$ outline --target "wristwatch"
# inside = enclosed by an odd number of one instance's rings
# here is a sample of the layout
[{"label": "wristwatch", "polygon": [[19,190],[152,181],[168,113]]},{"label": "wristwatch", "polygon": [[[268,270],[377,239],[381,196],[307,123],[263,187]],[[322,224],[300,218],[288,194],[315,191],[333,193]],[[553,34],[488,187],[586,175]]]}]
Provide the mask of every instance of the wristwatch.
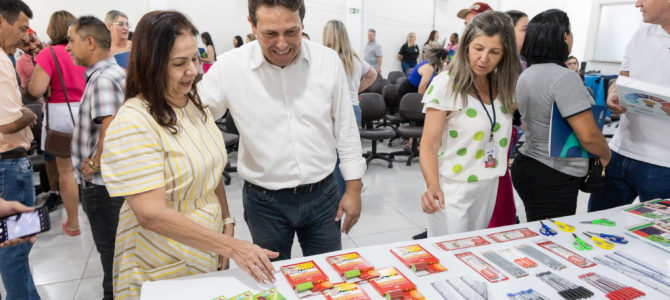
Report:
[{"label": "wristwatch", "polygon": [[228,224],[235,224],[235,219],[232,217],[228,217],[223,219],[223,224],[224,226]]}]

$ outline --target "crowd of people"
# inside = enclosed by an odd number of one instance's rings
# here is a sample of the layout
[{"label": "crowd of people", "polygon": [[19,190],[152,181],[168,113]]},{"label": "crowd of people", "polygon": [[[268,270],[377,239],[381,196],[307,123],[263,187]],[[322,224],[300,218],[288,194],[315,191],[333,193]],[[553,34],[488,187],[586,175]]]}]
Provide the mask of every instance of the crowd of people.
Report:
[{"label": "crowd of people", "polygon": [[[210,33],[200,32],[186,16],[176,11],[151,11],[138,20],[131,43],[128,15],[112,9],[103,20],[90,15],[76,16],[62,9],[51,14],[47,28],[49,43],[41,43],[29,25],[33,10],[21,0],[0,0],[0,171],[0,217],[34,210],[35,192],[32,166],[27,157],[35,140],[45,159],[49,192],[48,206],[55,207],[61,198],[68,218],[60,227],[70,237],[82,233],[77,214],[79,202],[87,216],[104,272],[102,284],[104,299],[139,299],[142,283],[228,269],[232,257],[237,266],[259,282],[275,281],[272,261],[290,258],[295,235],[305,256],[341,250],[341,233],[348,233],[357,223],[361,213],[362,177],[366,169],[359,132],[361,113],[358,95],[381,76],[382,51],[374,29],[368,30],[368,42],[361,57],[351,46],[345,24],[337,20],[328,21],[322,32],[323,44],[315,43],[301,30],[306,11],[303,1],[249,0],[248,14],[253,34],[233,37],[234,49],[217,55]],[[578,193],[589,167],[589,158],[552,158],[548,152],[550,114],[556,106],[582,146],[607,170],[606,187],[590,196],[589,212],[642,200],[670,197],[670,186],[657,183],[670,181],[670,140],[663,136],[667,123],[628,112],[620,105],[615,83],[609,90],[607,107],[622,118],[619,128],[609,146],[597,126],[590,107],[595,103],[577,72],[578,60],[571,56],[573,33],[567,13],[553,8],[530,18],[521,11],[496,12],[486,3],[478,2],[455,14],[467,23],[464,32],[451,34],[448,43],[439,41],[439,32],[433,31],[420,52],[413,31],[397,53],[407,79],[398,87],[400,96],[411,92],[423,94],[424,123],[419,158],[427,189],[416,193],[428,220],[427,236],[437,236],[515,223],[514,188],[523,201],[528,221],[575,214]],[[645,22],[634,36],[624,55],[620,75],[662,85],[670,81],[670,53],[666,52],[670,34],[670,3],[664,0],[638,0]],[[242,200],[252,242],[235,238],[235,219],[231,217],[222,176],[228,157],[222,134],[214,121],[227,113],[233,116],[240,138],[237,169],[244,182]],[[35,236],[8,240],[0,244],[0,271],[8,299],[40,299],[32,279],[28,258]],[[23,103],[45,103],[40,137],[31,130],[39,117]],[[509,151],[515,147],[522,130],[526,138],[509,170]],[[119,66],[114,54],[129,52],[127,68]],[[14,61],[17,47],[22,54]],[[670,105],[663,108],[670,116]]]}]

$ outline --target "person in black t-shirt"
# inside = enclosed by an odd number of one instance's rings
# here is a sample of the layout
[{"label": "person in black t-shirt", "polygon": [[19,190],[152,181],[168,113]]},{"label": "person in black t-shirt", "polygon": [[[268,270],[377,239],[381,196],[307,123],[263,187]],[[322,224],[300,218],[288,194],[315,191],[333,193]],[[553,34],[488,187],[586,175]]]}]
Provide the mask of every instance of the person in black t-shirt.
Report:
[{"label": "person in black t-shirt", "polygon": [[407,37],[406,43],[402,45],[399,52],[397,57],[401,61],[401,65],[403,73],[407,74],[407,71],[415,66],[416,66],[419,53],[419,48],[416,44],[416,36],[414,32],[410,32]]}]

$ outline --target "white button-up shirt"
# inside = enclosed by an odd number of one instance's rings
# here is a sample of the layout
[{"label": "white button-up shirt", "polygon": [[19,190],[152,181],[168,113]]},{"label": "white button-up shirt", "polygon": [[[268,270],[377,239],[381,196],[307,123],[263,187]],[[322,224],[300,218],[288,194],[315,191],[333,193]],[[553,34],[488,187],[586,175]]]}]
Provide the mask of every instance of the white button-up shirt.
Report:
[{"label": "white button-up shirt", "polygon": [[338,152],[340,157],[340,168],[345,181],[361,178],[366,168],[362,153],[360,138],[349,96],[347,79],[340,59],[334,51],[321,45],[303,40],[300,52],[291,64],[283,68],[271,64],[265,58],[257,41],[253,42],[220,55],[198,86],[198,92],[203,103],[209,106],[215,119],[219,118],[229,109],[240,135],[237,171],[241,177],[254,184],[273,190],[294,187],[298,185],[318,182],[333,172]]}]

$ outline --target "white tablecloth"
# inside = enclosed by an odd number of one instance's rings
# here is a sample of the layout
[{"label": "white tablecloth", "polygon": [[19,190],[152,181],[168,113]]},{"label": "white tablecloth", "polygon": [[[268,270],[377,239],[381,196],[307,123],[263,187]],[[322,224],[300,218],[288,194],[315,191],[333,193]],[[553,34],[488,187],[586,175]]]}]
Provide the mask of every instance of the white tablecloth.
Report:
[{"label": "white tablecloth", "polygon": [[[143,283],[141,300],[194,299],[208,300],[223,295],[231,297],[249,290],[255,293],[274,287],[288,299],[297,298],[284,276],[278,271],[281,266],[307,261],[314,260],[329,277],[332,283],[341,282],[340,278],[330,265],[325,261],[325,257],[335,254],[356,251],[377,268],[395,266],[413,282],[418,286],[418,290],[428,299],[443,299],[429,283],[453,279],[466,275],[481,281],[487,281],[454,256],[454,253],[471,251],[481,258],[482,251],[503,249],[522,244],[528,244],[566,265],[566,269],[555,271],[538,262],[538,267],[525,269],[530,275],[522,278],[514,278],[498,267],[493,265],[508,276],[508,280],[495,283],[487,283],[489,299],[507,299],[506,294],[531,288],[540,292],[551,299],[562,299],[555,290],[535,276],[539,272],[550,271],[574,283],[585,287],[595,293],[594,299],[605,299],[604,294],[577,277],[588,272],[593,272],[639,289],[647,294],[647,299],[668,299],[664,295],[605,266],[599,265],[583,269],[537,246],[536,241],[542,239],[549,239],[589,259],[595,256],[601,256],[612,252],[594,246],[594,251],[577,251],[571,246],[574,239],[571,234],[558,230],[558,236],[548,238],[541,235],[534,237],[501,243],[496,243],[484,235],[524,227],[526,227],[539,234],[540,222],[532,222],[510,226],[482,230],[415,241],[407,241],[339,251],[326,254],[275,262],[277,280],[274,286],[265,286],[258,284],[242,270],[234,269],[178,279]],[[670,257],[670,253],[647,244],[624,233],[625,228],[644,222],[641,218],[622,213],[620,207],[610,210],[555,219],[576,226],[581,238],[593,245],[581,232],[588,231],[617,234],[625,237],[630,242],[626,245],[616,244],[613,250],[619,250],[668,272]],[[388,251],[392,247],[416,244],[417,242],[438,258],[448,271],[420,277],[416,276]],[[445,252],[434,244],[438,242],[480,235],[486,238],[492,244],[477,247]],[[599,218],[606,218],[618,222],[615,227],[579,223]],[[368,282],[360,285],[372,299],[383,299]],[[302,299],[325,299],[321,294]],[[551,222],[545,222],[551,227],[557,229]]]}]

